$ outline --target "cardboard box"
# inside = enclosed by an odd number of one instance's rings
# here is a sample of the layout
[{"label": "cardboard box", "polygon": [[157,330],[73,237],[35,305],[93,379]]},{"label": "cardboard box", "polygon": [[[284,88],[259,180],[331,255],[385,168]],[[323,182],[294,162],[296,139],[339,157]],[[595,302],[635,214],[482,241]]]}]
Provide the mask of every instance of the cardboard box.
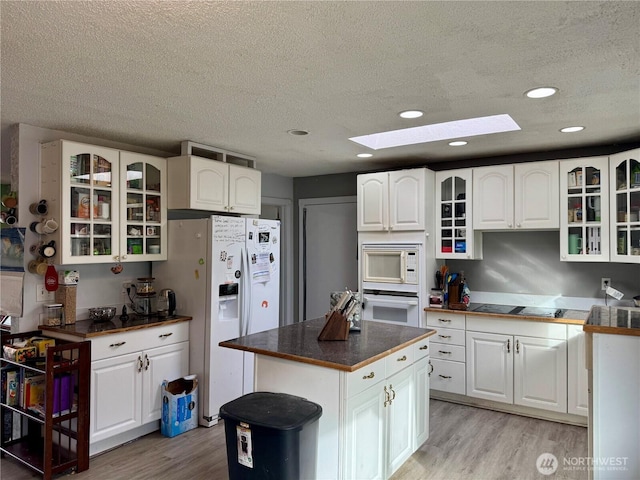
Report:
[{"label": "cardboard box", "polygon": [[192,375],[171,381],[164,380],[161,388],[162,402],[161,433],[167,437],[173,437],[180,434],[197,427],[198,423],[198,400],[197,379],[195,375]]},{"label": "cardboard box", "polygon": [[38,355],[36,347],[32,346],[19,347],[15,347],[8,345],[3,345],[3,356],[5,359],[14,361],[19,363],[23,363],[29,360],[35,359]]},{"label": "cardboard box", "polygon": [[46,357],[46,349],[50,346],[55,346],[55,339],[49,338],[41,338],[35,337],[30,340],[31,346],[37,347],[38,357]]},{"label": "cardboard box", "polygon": [[58,281],[59,285],[77,285],[79,282],[79,271],[73,270],[59,270],[58,273]]}]

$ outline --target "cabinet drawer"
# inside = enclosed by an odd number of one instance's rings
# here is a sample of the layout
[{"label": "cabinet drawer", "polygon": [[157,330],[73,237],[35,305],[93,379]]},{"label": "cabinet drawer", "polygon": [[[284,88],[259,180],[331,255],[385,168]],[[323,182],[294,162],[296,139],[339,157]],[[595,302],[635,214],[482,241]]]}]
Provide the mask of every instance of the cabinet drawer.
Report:
[{"label": "cabinet drawer", "polygon": [[413,345],[410,345],[385,357],[386,363],[386,377],[390,377],[401,370],[413,364],[414,362],[414,356]]},{"label": "cabinet drawer", "polygon": [[429,338],[426,338],[420,341],[413,344],[413,351],[414,363],[421,359],[429,355],[431,348]]},{"label": "cabinet drawer", "polygon": [[430,378],[430,389],[437,390],[464,395],[465,393],[465,365],[464,363],[434,359],[430,359],[433,369]]},{"label": "cabinet drawer", "polygon": [[130,353],[189,340],[189,326],[188,322],[180,322],[182,323],[164,325],[138,330],[111,334],[91,339],[92,345],[92,361]]},{"label": "cabinet drawer", "polygon": [[427,312],[427,327],[443,327],[455,329],[465,329],[465,314],[456,314],[443,311],[444,312]]},{"label": "cabinet drawer", "polygon": [[431,357],[435,359],[448,360],[461,362],[465,361],[465,346],[449,345],[433,343],[432,348]]},{"label": "cabinet drawer", "polygon": [[385,378],[385,362],[386,358],[383,358],[351,373],[347,374],[346,383],[346,397],[350,398],[384,380]]},{"label": "cabinet drawer", "polygon": [[465,331],[456,329],[448,328],[443,328],[437,327],[435,336],[430,337],[433,343],[438,343],[452,345],[456,345],[465,346]]}]

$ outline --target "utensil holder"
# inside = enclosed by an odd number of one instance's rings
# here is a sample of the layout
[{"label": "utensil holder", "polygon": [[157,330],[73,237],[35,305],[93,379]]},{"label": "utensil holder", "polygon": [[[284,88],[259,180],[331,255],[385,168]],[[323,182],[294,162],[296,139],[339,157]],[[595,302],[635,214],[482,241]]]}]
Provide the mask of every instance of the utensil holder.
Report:
[{"label": "utensil holder", "polygon": [[346,317],[337,311],[332,311],[318,337],[318,341],[335,341],[333,340],[345,341],[348,339],[350,324]]}]

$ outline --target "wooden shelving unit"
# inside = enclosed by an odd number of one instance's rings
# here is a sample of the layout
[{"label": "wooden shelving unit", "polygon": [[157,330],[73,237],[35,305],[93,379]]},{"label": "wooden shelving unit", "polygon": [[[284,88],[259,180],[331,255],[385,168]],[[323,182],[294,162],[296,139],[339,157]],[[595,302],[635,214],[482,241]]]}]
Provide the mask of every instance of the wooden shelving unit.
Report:
[{"label": "wooden shelving unit", "polygon": [[[45,398],[42,411],[24,408],[19,405],[10,405],[8,395],[4,391],[0,407],[3,427],[0,438],[0,452],[3,456],[8,455],[40,474],[47,480],[54,475],[70,470],[80,472],[89,469],[89,395],[91,342],[67,342],[55,339],[56,344],[47,348],[45,356],[22,363],[2,358],[1,363],[2,367],[17,371],[22,379],[30,374],[45,376]],[[2,332],[1,340],[2,346],[15,344],[33,337],[44,337],[40,331],[12,335]],[[5,430],[5,417],[11,417],[11,430]]]}]

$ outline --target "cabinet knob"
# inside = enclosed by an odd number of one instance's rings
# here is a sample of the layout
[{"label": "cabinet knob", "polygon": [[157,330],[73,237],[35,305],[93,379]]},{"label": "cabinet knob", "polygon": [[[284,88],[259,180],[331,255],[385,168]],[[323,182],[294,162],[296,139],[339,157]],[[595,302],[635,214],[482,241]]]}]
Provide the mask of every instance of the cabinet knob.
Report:
[{"label": "cabinet knob", "polygon": [[127,255],[122,255],[121,258],[122,260],[126,260],[127,259]]},{"label": "cabinet knob", "polygon": [[516,225],[517,228],[520,228],[521,226],[520,222],[519,224],[518,222]]},{"label": "cabinet knob", "polygon": [[508,223],[508,228],[513,228],[513,225],[510,223]]}]

